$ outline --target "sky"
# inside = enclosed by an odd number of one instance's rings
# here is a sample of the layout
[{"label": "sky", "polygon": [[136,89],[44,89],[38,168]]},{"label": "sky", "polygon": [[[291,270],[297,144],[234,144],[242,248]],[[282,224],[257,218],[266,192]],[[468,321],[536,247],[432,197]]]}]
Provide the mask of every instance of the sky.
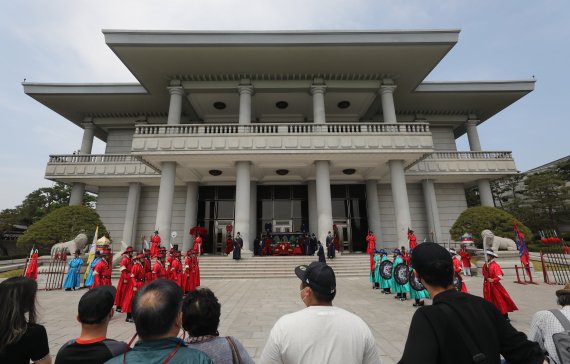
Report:
[{"label": "sky", "polygon": [[[135,82],[134,78],[105,44],[102,29],[189,30],[326,30],[447,29],[460,29],[459,42],[426,79],[432,81],[537,79],[534,91],[478,127],[483,150],[512,150],[518,169],[524,171],[570,154],[570,119],[565,109],[570,98],[570,0],[480,0],[474,1],[452,0],[261,0],[153,1],[147,0],[3,1],[0,16],[0,101],[1,122],[0,165],[4,173],[0,181],[0,209],[16,207],[32,190],[53,184],[43,178],[49,154],[70,154],[81,146],[82,129],[25,95],[21,83],[25,79],[29,82],[84,83]],[[104,143],[96,139],[92,154],[104,153]],[[464,136],[457,140],[458,150],[469,150]]]}]

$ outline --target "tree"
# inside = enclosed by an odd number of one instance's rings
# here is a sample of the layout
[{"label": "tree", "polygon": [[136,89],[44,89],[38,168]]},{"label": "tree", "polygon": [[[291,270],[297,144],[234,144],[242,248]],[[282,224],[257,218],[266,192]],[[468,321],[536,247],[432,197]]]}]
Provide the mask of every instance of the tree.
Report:
[{"label": "tree", "polygon": [[537,225],[542,229],[550,229],[559,230],[560,223],[567,218],[569,208],[570,188],[566,186],[566,182],[554,171],[545,172],[528,175],[525,181],[526,188],[525,193],[529,207],[535,216],[532,222]]},{"label": "tree", "polygon": [[[39,220],[47,214],[58,208],[68,205],[71,192],[71,187],[62,183],[58,182],[50,187],[40,188],[28,194],[21,204],[12,209],[5,209],[0,212],[0,230],[4,231],[14,225],[22,225],[29,226]],[[83,199],[83,204],[90,207],[94,207],[94,203],[97,196],[86,192]]]},{"label": "tree", "polygon": [[49,249],[53,244],[68,241],[73,239],[80,233],[85,233],[88,237],[88,241],[91,241],[96,227],[98,225],[100,234],[106,233],[106,229],[96,211],[86,206],[80,205],[78,206],[67,206],[56,209],[29,227],[25,233],[18,238],[17,245],[23,245],[30,246],[34,243],[38,247]]},{"label": "tree", "polygon": [[491,189],[496,206],[503,208],[506,205],[513,203],[517,203],[520,198],[522,186],[522,182],[525,176],[522,173],[518,172],[516,174],[508,175],[502,178],[490,182]]},{"label": "tree", "polygon": [[486,229],[491,230],[497,236],[510,238],[514,240],[515,236],[513,226],[513,219],[518,225],[522,233],[529,239],[532,235],[531,231],[522,223],[512,215],[505,211],[498,208],[482,206],[477,206],[466,209],[457,219],[450,230],[451,238],[458,241],[465,232],[473,234],[473,238],[477,246],[481,247],[482,243],[481,232]]},{"label": "tree", "polygon": [[562,179],[566,181],[570,181],[570,158],[568,158],[568,159],[564,161],[557,164],[555,171],[558,176]]}]

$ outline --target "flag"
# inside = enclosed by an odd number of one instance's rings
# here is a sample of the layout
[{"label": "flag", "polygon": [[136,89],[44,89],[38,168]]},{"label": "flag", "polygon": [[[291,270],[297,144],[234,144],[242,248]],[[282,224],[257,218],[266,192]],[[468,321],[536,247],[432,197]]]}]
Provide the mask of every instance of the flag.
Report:
[{"label": "flag", "polygon": [[529,256],[529,252],[526,245],[524,241],[524,235],[520,230],[515,220],[513,219],[514,230],[515,234],[515,240],[517,247],[519,251],[519,255],[523,266],[527,266],[528,265],[530,261]]},{"label": "flag", "polygon": [[87,268],[84,274],[84,280],[86,280],[88,275],[90,271],[90,266],[95,254],[96,249],[96,245],[98,234],[98,226],[97,224],[95,232],[89,252],[87,263]]}]

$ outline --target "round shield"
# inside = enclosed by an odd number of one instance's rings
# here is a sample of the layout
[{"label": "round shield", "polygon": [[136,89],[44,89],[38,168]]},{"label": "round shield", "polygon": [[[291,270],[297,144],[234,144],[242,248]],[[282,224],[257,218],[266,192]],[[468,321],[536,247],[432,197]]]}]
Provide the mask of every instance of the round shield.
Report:
[{"label": "round shield", "polygon": [[409,270],[407,266],[403,263],[399,263],[396,267],[394,271],[394,279],[396,283],[400,285],[404,285],[409,282],[408,281],[409,275]]},{"label": "round shield", "polygon": [[382,278],[386,280],[391,279],[392,276],[393,262],[388,260],[384,260],[380,265],[380,274]]},{"label": "round shield", "polygon": [[425,289],[425,288],[421,282],[415,274],[413,269],[409,273],[409,281],[411,288],[415,290],[416,291],[421,291]]},{"label": "round shield", "polygon": [[454,287],[458,290],[456,291],[461,291],[462,285],[462,279],[460,275],[456,273],[457,274],[454,274],[453,283]]}]

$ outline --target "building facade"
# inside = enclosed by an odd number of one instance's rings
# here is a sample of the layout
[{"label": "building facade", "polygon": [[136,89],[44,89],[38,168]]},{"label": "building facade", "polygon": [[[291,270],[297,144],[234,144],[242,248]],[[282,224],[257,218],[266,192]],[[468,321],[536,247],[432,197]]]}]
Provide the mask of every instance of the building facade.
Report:
[{"label": "building facade", "polygon": [[[79,204],[84,190],[98,192],[97,210],[115,242],[137,245],[156,228],[165,242],[174,230],[178,235],[170,242],[191,246],[190,227],[200,224],[209,228],[207,251],[220,254],[227,224],[233,224],[250,250],[254,238],[270,223],[274,231],[299,231],[304,225],[322,241],[334,225],[338,226],[343,251],[365,251],[364,237],[369,229],[377,235],[378,246],[392,248],[407,243],[407,228],[414,229],[419,240],[449,241],[448,230],[466,206],[464,186],[478,184],[484,205],[494,205],[488,180],[517,172],[509,151],[482,151],[476,127],[534,89],[534,81],[428,82],[424,79],[458,41],[459,30],[411,31],[192,32],[103,30],[107,44],[140,83],[132,84],[53,84],[23,83],[25,93],[85,130],[78,155],[51,155],[45,172],[48,179],[73,185],[71,204]],[[94,137],[106,142],[105,155],[91,155]],[[471,151],[457,151],[456,139],[467,132]]]}]

